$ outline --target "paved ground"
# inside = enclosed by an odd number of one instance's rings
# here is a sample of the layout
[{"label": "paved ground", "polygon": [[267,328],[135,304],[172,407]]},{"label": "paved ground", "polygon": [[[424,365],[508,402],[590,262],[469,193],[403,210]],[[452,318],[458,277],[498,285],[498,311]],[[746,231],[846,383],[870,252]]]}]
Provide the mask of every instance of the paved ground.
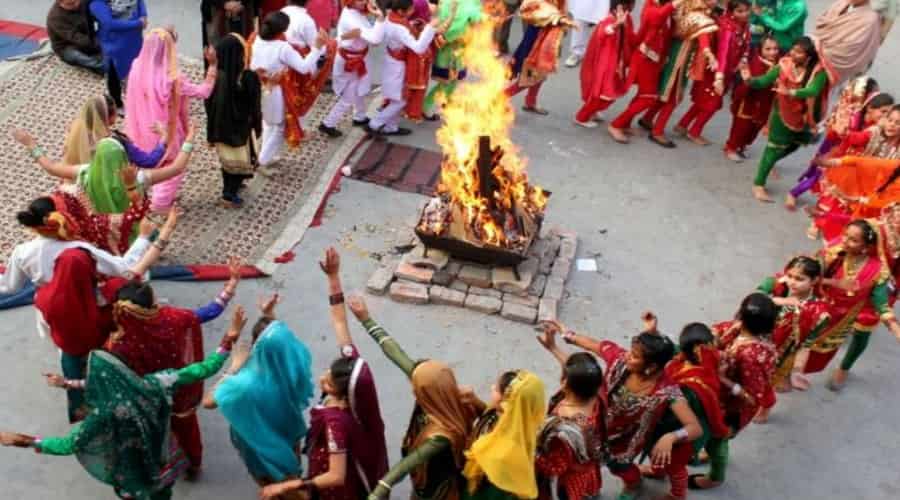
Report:
[{"label": "paved ground", "polygon": [[[755,165],[724,162],[717,146],[701,148],[685,144],[668,152],[640,139],[627,148],[613,143],[603,132],[575,129],[569,121],[576,108],[577,71],[565,70],[547,84],[541,102],[554,112],[548,117],[520,116],[513,135],[530,158],[532,179],[554,192],[548,220],[579,232],[579,257],[599,256],[601,273],[576,273],[570,281],[571,296],[562,307],[562,319],[578,330],[622,342],[637,331],[639,312],[649,308],[658,312],[664,331],[674,334],[684,322],[725,320],[761,277],[779,268],[793,254],[814,249],[803,235],[804,217],[753,202],[748,193]],[[768,425],[751,427],[733,444],[728,483],[719,490],[691,497],[751,500],[766,498],[883,499],[900,497],[894,452],[900,444],[894,418],[900,411],[896,396],[900,389],[899,346],[881,329],[844,392],[838,397],[824,389],[820,376],[809,394],[784,396]],[[335,354],[329,335],[325,286],[314,261],[329,244],[343,247],[346,289],[360,289],[377,264],[365,253],[386,251],[394,227],[409,219],[424,199],[346,180],[331,199],[323,226],[307,232],[294,260],[269,279],[242,284],[237,301],[251,308],[257,296],[278,288],[285,297],[280,313],[313,349],[317,371],[323,369]],[[405,306],[371,298],[371,311],[413,355],[441,358],[456,368],[461,382],[475,385],[484,396],[500,369],[519,367],[537,371],[553,389],[558,371],[534,341],[531,329],[495,318],[476,317],[451,308]],[[50,435],[65,432],[63,395],[44,387],[39,372],[57,369],[52,347],[35,337],[32,310],[25,308],[2,313],[4,342],[0,346],[0,427]],[[87,478],[74,460],[3,450],[0,468],[8,498],[33,499],[60,497],[75,499],[110,498],[110,491]],[[203,412],[202,422],[206,443],[206,473],[198,484],[179,484],[176,497],[196,499],[252,499],[256,492],[228,441],[225,423],[218,413]],[[387,364],[360,328],[352,330],[378,377],[393,460],[412,404],[408,386],[397,370]],[[181,34],[181,51],[195,55],[199,52],[198,2],[150,1],[151,24],[175,23]],[[156,284],[159,295],[177,305],[198,306],[220,289],[218,284]],[[873,71],[886,89],[900,89],[900,77],[888,66],[900,53],[900,32],[895,31],[883,48]],[[15,3],[3,1],[0,17],[42,23],[47,2]],[[780,167],[786,179],[796,176],[813,151],[806,148]],[[709,126],[708,136],[721,145],[729,122],[722,113]],[[423,127],[408,142],[433,148],[433,128]],[[219,320],[205,330],[210,347],[220,337],[226,321]],[[608,475],[603,497],[612,498],[620,484]],[[790,184],[787,180],[771,183],[774,193],[781,196]],[[817,15],[826,3],[814,0],[810,9]],[[405,497],[405,486],[394,497]]]}]

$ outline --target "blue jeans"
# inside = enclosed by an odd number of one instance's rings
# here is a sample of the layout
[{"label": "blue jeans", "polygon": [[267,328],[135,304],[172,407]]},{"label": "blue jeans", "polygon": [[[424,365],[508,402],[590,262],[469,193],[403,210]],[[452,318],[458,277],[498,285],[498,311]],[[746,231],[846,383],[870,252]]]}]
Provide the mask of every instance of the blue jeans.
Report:
[{"label": "blue jeans", "polygon": [[105,73],[103,57],[100,53],[93,55],[89,55],[73,47],[66,47],[62,52],[58,54],[63,61],[71,65],[85,68],[97,74],[102,75]]}]

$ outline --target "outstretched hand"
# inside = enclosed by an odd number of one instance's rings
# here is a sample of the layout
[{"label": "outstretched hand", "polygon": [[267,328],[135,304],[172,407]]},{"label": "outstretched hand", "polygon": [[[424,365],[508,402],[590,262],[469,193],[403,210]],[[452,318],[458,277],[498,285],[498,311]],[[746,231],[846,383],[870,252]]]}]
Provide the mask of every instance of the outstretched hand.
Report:
[{"label": "outstretched hand", "polygon": [[51,387],[61,388],[65,388],[66,384],[65,385],[66,381],[65,377],[59,374],[47,373],[42,373],[48,386]]},{"label": "outstretched hand", "polygon": [[266,299],[260,299],[257,305],[259,309],[262,316],[271,319],[275,319],[275,313],[274,311],[276,306],[280,301],[280,297],[278,293],[274,293],[273,295]]},{"label": "outstretched hand", "polygon": [[370,319],[370,315],[366,304],[363,298],[359,295],[353,295],[347,300],[347,304],[353,314],[360,322],[364,322]]},{"label": "outstretched hand", "polygon": [[325,258],[319,262],[320,267],[325,274],[330,277],[334,277],[339,274],[340,266],[340,256],[334,247],[329,247],[325,253]]},{"label": "outstretched hand", "polygon": [[556,336],[559,332],[559,328],[552,323],[554,322],[546,322],[541,325],[543,328],[542,332],[536,336],[537,341],[547,350],[553,352],[556,348]]},{"label": "outstretched hand", "polygon": [[0,445],[5,446],[26,447],[30,446],[34,442],[34,438],[23,434],[7,432],[0,432]]},{"label": "outstretched hand", "polygon": [[243,329],[247,322],[245,311],[241,305],[236,306],[232,316],[232,320],[229,328],[223,338],[223,342],[230,343],[234,343],[239,339]]},{"label": "outstretched hand", "polygon": [[14,129],[12,133],[13,138],[18,142],[24,146],[28,148],[33,148],[36,146],[36,142],[34,138],[27,131],[23,129]]}]

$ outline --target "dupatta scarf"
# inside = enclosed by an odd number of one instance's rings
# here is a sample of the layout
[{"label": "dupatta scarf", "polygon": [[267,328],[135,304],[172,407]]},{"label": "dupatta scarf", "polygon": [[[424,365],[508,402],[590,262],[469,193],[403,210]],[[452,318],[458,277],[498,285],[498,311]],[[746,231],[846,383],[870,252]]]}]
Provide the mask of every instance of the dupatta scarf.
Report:
[{"label": "dupatta scarf", "polygon": [[830,83],[836,85],[867,70],[875,58],[881,43],[881,23],[879,15],[868,5],[855,6],[850,10],[852,0],[837,0],[829,9],[817,18],[812,35],[823,64],[828,72]]},{"label": "dupatta scarf", "polygon": [[466,463],[463,473],[467,479],[470,493],[475,493],[483,477],[487,477],[491,484],[503,491],[521,498],[537,498],[538,492],[534,466],[538,434],[541,428],[546,410],[544,385],[536,375],[523,370],[519,372],[507,388],[502,401],[500,416],[493,430],[489,433],[478,438],[466,453]]},{"label": "dupatta scarf", "polygon": [[692,364],[682,352],[677,355],[665,366],[665,375],[674,382],[683,387],[690,389],[697,397],[703,408],[712,436],[718,438],[727,437],[730,432],[725,423],[719,400],[720,384],[718,371],[719,367],[719,356],[717,350],[711,346],[701,345],[695,347],[694,353],[700,364]]},{"label": "dupatta scarf", "polygon": [[126,189],[120,175],[121,170],[129,165],[124,147],[113,138],[104,138],[97,145],[96,151],[88,167],[79,172],[77,179],[77,183],[90,201],[94,212],[105,214],[120,214],[125,212],[130,204]]},{"label": "dupatta scarf", "polygon": [[89,356],[85,394],[86,401],[92,410],[75,430],[74,449],[77,459],[89,474],[98,480],[114,487],[119,497],[134,498],[148,498],[172,484],[185,466],[183,455],[178,452],[175,443],[169,440],[169,418],[171,411],[169,403],[169,390],[154,376],[140,377],[111,353],[95,350]]},{"label": "dupatta scarf", "polygon": [[359,428],[366,445],[357,447],[353,451],[353,456],[361,479],[367,492],[371,492],[375,487],[377,483],[389,470],[388,457],[385,435],[385,426],[381,415],[379,402],[374,378],[366,361],[360,357],[354,346],[344,346],[343,355],[355,359],[351,375],[349,387],[349,404],[350,410]]},{"label": "dupatta scarf", "polygon": [[[127,365],[140,376],[167,369],[179,369],[196,362],[202,361],[204,354],[202,331],[198,316],[191,310],[159,305],[148,308],[126,301],[117,301],[113,307],[113,317],[117,328],[110,336],[105,345],[105,349],[121,358]],[[202,399],[204,386],[202,381],[179,388],[174,399],[173,410],[178,416],[183,416],[194,411]]]},{"label": "dupatta scarf", "polygon": [[[616,19],[614,14],[610,14],[595,28],[587,47],[580,74],[581,78],[581,90],[582,100],[586,102],[598,98],[610,101],[617,99],[626,93],[626,70],[629,64],[634,47],[635,37],[631,16],[629,12],[624,26],[615,26]],[[613,25],[614,33],[608,34],[606,30]]]},{"label": "dupatta scarf", "polygon": [[159,138],[152,130],[153,125],[158,122],[167,128],[169,143],[161,164],[167,164],[174,160],[181,146],[179,138],[185,137],[189,124],[188,107],[182,102],[180,87],[181,74],[178,67],[175,41],[170,32],[164,29],[156,28],[145,34],[141,51],[133,63],[128,80],[125,105],[126,109],[125,130],[136,146],[146,151],[152,150],[158,142]]},{"label": "dupatta scarf", "polygon": [[88,99],[81,108],[77,117],[70,126],[63,146],[63,163],[74,165],[89,163],[95,152],[98,143],[103,139],[110,136],[110,131],[107,124],[107,120],[109,111],[107,107],[106,98],[102,96],[95,96]]},{"label": "dupatta scarf", "polygon": [[211,143],[220,143],[233,147],[242,147],[248,143],[252,133],[261,134],[261,110],[260,106],[261,88],[258,76],[253,72],[248,70],[250,53],[248,43],[238,34],[232,33],[222,38],[216,46],[218,61],[218,74],[214,92],[205,102],[207,117],[207,141]]},{"label": "dupatta scarf", "polygon": [[301,464],[294,447],[308,433],[304,413],[314,392],[311,369],[311,355],[308,349],[282,321],[274,321],[263,332],[254,345],[248,360],[238,373],[223,380],[214,393],[215,401],[231,427],[232,440],[252,475],[257,479],[266,478],[277,482],[301,473]]}]

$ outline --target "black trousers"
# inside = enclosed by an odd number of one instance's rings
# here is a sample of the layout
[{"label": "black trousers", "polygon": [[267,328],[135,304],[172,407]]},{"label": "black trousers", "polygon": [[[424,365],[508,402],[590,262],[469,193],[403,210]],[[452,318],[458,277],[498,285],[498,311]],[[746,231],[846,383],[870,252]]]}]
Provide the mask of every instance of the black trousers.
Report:
[{"label": "black trousers", "polygon": [[122,100],[122,83],[114,64],[110,62],[107,68],[107,87],[109,95],[111,96],[119,109],[124,109],[124,104]]}]

